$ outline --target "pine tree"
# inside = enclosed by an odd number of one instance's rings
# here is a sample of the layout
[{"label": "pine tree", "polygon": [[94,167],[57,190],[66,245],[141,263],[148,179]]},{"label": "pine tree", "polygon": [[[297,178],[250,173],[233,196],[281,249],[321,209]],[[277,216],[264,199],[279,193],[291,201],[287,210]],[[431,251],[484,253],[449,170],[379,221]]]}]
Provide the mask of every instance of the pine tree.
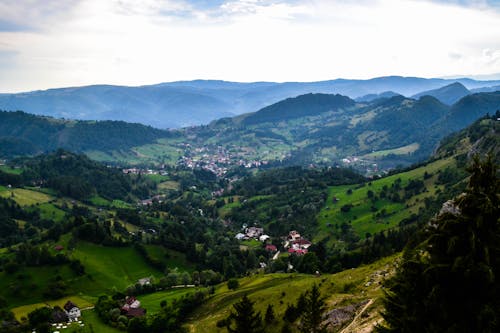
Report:
[{"label": "pine tree", "polygon": [[388,326],[378,328],[382,332],[500,332],[500,182],[496,166],[490,157],[482,163],[476,156],[469,171],[472,172],[467,191],[452,201],[446,203],[440,213],[429,225],[428,231],[429,235],[422,250],[407,251],[402,265],[393,280],[385,299],[385,311],[383,315]]},{"label": "pine tree", "polygon": [[[261,317],[260,312],[256,313],[253,306],[254,304],[245,294],[239,302],[233,305],[235,311],[231,313],[227,320],[227,328],[228,332],[233,333],[259,333],[263,332],[262,321]],[[234,328],[230,327],[234,321]]]},{"label": "pine tree", "polygon": [[319,333],[326,332],[326,327],[322,324],[323,320],[323,314],[325,310],[325,305],[324,300],[321,296],[319,288],[315,283],[312,288],[312,289],[306,292],[305,296],[305,300],[301,316],[301,323],[300,325],[301,331],[309,333]]},{"label": "pine tree", "polygon": [[265,323],[268,324],[272,323],[275,319],[275,315],[273,307],[270,303],[267,307],[264,319]]}]

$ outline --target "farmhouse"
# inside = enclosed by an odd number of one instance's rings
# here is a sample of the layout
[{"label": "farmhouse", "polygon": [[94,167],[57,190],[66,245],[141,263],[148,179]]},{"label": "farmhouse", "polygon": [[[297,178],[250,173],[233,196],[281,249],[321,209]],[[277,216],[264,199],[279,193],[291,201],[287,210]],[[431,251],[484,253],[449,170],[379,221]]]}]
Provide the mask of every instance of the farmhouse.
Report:
[{"label": "farmhouse", "polygon": [[76,305],[72,302],[69,299],[64,306],[64,310],[70,320],[74,320],[80,317],[81,316],[81,312],[77,305]]},{"label": "farmhouse", "polygon": [[121,311],[123,314],[130,318],[143,316],[146,314],[146,310],[140,307],[141,305],[140,301],[135,298],[137,297],[131,296],[127,296],[125,300],[125,304],[122,306]]}]

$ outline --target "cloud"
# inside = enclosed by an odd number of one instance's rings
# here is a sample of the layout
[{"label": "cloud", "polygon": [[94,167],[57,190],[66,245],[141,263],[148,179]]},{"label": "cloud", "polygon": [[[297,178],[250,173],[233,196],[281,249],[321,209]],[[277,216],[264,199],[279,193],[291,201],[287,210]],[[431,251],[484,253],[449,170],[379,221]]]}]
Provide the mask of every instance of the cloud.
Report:
[{"label": "cloud", "polygon": [[[391,74],[435,77],[462,73],[487,74],[500,71],[498,56],[500,36],[500,12],[496,7],[471,1],[445,1],[391,0],[363,1],[297,0],[293,1],[271,0],[138,0],[12,1],[0,2],[0,17],[9,18],[3,29],[0,20],[0,48],[15,52],[10,59],[16,76],[0,75],[0,92],[97,83],[109,83],[135,85],[185,79],[205,78],[244,81],[309,81],[341,77],[364,78]],[[37,3],[48,4],[42,8]]]}]

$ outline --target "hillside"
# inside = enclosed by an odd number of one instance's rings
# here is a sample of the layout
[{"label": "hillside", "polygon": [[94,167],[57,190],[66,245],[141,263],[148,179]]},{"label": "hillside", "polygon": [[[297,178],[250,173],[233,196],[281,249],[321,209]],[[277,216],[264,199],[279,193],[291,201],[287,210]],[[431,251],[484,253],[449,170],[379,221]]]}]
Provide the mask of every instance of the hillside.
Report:
[{"label": "hillside", "polygon": [[99,122],[66,120],[37,116],[18,111],[12,112],[0,111],[0,157],[8,157],[30,155],[63,148],[78,152],[91,151],[111,152],[116,151],[128,151],[134,147],[156,142],[159,138],[169,138],[173,137],[172,133],[139,124],[132,124],[119,121],[105,121]]},{"label": "hillside", "polygon": [[219,118],[252,112],[290,97],[311,93],[341,94],[353,98],[390,91],[407,96],[411,96],[420,92],[443,87],[457,81],[471,89],[499,85],[500,81],[478,81],[467,79],[454,80],[391,76],[362,80],[339,79],[315,82],[286,82],[282,83],[266,82],[245,83],[203,80],[171,82],[154,85],[134,87],[103,85],[63,88],[12,94],[0,94],[0,109],[12,111],[20,110],[34,114],[61,118],[87,120],[117,120],[143,124],[161,128],[176,128],[204,124]]},{"label": "hillside", "polygon": [[[92,178],[92,174],[105,173],[108,168],[81,156],[65,152],[29,159],[19,168],[4,166],[0,167],[0,221],[1,225],[0,286],[4,288],[1,316],[19,318],[46,303],[59,304],[70,298],[86,306],[95,305],[97,309],[85,311],[83,319],[86,324],[114,332],[112,326],[124,329],[134,321],[109,315],[127,295],[136,296],[149,311],[141,329],[148,331],[155,322],[174,331],[184,325],[194,332],[212,332],[233,306],[246,293],[262,313],[272,303],[276,320],[269,324],[269,330],[281,330],[283,317],[288,318],[291,332],[298,331],[297,314],[293,315],[291,304],[300,309],[299,295],[317,283],[326,299],[327,312],[332,320],[339,320],[335,330],[369,330],[379,319],[381,283],[393,273],[400,252],[408,242],[420,237],[418,232],[449,198],[464,191],[467,176],[466,169],[469,151],[498,153],[497,114],[479,120],[467,129],[446,138],[432,160],[382,178],[367,179],[345,168],[288,168],[267,170],[254,173],[239,169],[230,176],[240,178],[229,183],[206,172],[170,169],[168,175],[117,175],[115,170],[108,170],[108,179],[124,177],[126,184],[142,178],[159,186],[151,188],[157,196],[148,203],[137,205],[123,202],[118,206],[99,189],[102,179]],[[69,176],[85,180],[97,190],[101,198],[81,202],[53,185],[49,178]],[[262,228],[268,239],[237,239],[242,232],[248,233],[251,227]],[[293,240],[281,241],[299,233],[306,252],[290,251]],[[43,179],[40,188],[22,183],[26,179]],[[238,286],[228,289],[229,281],[236,278]],[[388,104],[409,103],[403,97]],[[171,288],[193,284],[199,287]],[[117,190],[116,185],[101,185]],[[17,178],[21,182],[8,184]],[[28,322],[18,327],[33,325]]]},{"label": "hillside", "polygon": [[462,84],[458,82],[456,82],[449,85],[436,89],[422,92],[411,97],[417,99],[426,95],[434,97],[443,103],[448,105],[452,105],[462,98],[472,93]]}]

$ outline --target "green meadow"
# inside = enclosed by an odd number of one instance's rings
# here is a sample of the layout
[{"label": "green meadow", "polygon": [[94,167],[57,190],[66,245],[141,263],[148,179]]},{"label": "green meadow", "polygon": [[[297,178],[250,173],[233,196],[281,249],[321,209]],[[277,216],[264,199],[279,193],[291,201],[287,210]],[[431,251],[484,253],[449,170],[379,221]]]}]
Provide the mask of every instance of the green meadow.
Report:
[{"label": "green meadow", "polygon": [[54,199],[52,196],[38,191],[31,190],[19,188],[12,188],[14,189],[9,189],[5,191],[0,191],[0,196],[6,198],[10,198],[17,202],[21,206],[28,206],[37,204],[46,203]]},{"label": "green meadow", "polygon": [[[329,308],[337,306],[342,306],[370,299],[374,301],[369,312],[374,316],[379,316],[378,311],[380,307],[379,297],[383,294],[379,282],[367,285],[375,272],[382,270],[391,270],[398,255],[385,258],[372,264],[330,275],[317,276],[301,274],[258,274],[245,278],[239,279],[239,287],[235,290],[229,290],[226,283],[217,286],[214,295],[191,315],[187,325],[190,332],[195,333],[207,333],[219,331],[216,325],[218,321],[227,317],[233,309],[232,305],[240,300],[243,295],[248,295],[251,301],[255,302],[254,308],[263,315],[268,305],[272,304],[277,318],[282,318],[286,309],[289,304],[295,304],[300,294],[311,288],[315,283],[319,286],[322,294],[326,299]],[[276,324],[275,330],[279,331],[280,327]]]},{"label": "green meadow", "polygon": [[[395,227],[402,220],[414,214],[418,214],[419,209],[424,206],[424,199],[435,194],[437,190],[442,189],[442,185],[436,185],[437,172],[455,163],[452,158],[438,160],[427,165],[402,173],[371,181],[364,184],[335,186],[330,187],[327,202],[318,215],[319,226],[315,241],[319,241],[331,234],[335,234],[343,223],[351,224],[353,230],[359,237],[364,238],[368,232],[372,234]],[[380,194],[385,186],[388,190],[398,181],[401,189],[396,192],[401,196],[405,193],[403,189],[411,180],[420,180],[424,182],[425,190],[402,203],[392,201],[387,198],[380,198]],[[372,201],[368,196],[368,190],[378,197],[376,201]],[[352,205],[349,211],[345,212],[341,211],[341,206]],[[426,172],[429,176],[424,180],[424,176]]]}]

